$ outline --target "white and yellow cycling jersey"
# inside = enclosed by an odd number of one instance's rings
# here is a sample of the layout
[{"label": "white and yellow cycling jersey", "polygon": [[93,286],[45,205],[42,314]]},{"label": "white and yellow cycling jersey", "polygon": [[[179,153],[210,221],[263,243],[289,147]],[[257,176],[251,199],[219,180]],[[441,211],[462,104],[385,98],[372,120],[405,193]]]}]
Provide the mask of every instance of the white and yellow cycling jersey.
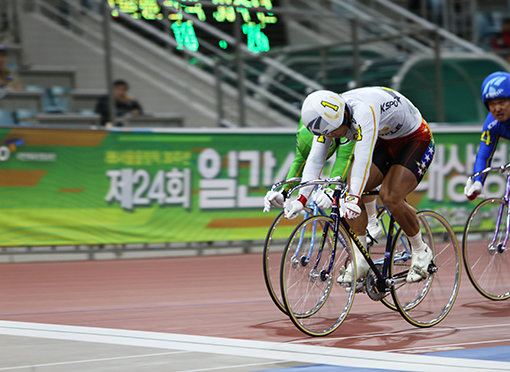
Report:
[{"label": "white and yellow cycling jersey", "polygon": [[[386,139],[392,139],[404,137],[416,131],[422,124],[422,116],[419,110],[404,96],[400,93],[391,89],[383,87],[365,87],[348,91],[342,94],[348,106],[352,116],[352,120],[356,122],[359,128],[359,135],[354,150],[354,160],[352,164],[350,183],[350,193],[360,196],[363,191],[369,176],[370,166],[372,162],[372,156],[377,138]],[[303,173],[303,181],[318,178],[324,165],[328,150],[333,139],[327,138],[323,142],[314,140]],[[302,189],[301,194],[308,196],[311,190]]]}]

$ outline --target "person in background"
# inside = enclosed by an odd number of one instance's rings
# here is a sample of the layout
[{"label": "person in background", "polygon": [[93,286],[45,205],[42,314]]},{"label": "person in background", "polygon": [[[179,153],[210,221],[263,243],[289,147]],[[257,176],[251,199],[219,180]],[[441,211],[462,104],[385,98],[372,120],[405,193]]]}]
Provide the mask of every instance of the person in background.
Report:
[{"label": "person in background", "polygon": [[501,31],[495,35],[492,39],[492,49],[497,53],[503,57],[506,61],[510,63],[510,18],[505,18],[502,22]]},{"label": "person in background", "polygon": [[[123,80],[116,80],[113,84],[113,92],[115,107],[115,116],[114,121],[116,125],[122,126],[122,118],[131,115],[143,115],[143,108],[136,98],[129,94],[129,84]],[[112,123],[108,123],[108,118],[110,117],[108,96],[106,95],[98,99],[95,109],[95,112],[101,115],[101,125],[113,125]]]},{"label": "person in background", "polygon": [[15,90],[22,90],[23,86],[17,78],[15,74],[12,70],[7,67],[8,56],[7,49],[4,45],[0,45],[0,89]]},{"label": "person in background", "polygon": [[[487,76],[483,82],[481,92],[483,102],[489,111],[484,123],[482,131],[479,149],[477,153],[473,171],[473,174],[483,170],[490,165],[498,143],[499,138],[510,139],[510,73],[501,71],[497,71]],[[468,178],[464,191],[465,196],[470,200],[474,200],[482,191],[487,174],[478,176],[474,179]]]}]

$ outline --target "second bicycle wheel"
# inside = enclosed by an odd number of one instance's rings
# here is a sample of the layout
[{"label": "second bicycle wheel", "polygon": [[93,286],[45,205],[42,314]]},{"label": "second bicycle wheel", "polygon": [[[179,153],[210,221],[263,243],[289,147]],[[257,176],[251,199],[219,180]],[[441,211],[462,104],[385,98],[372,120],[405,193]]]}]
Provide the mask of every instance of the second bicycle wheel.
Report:
[{"label": "second bicycle wheel", "polygon": [[285,306],[281,298],[280,281],[281,258],[289,236],[298,224],[303,220],[302,215],[292,220],[285,218],[283,210],[275,219],[269,229],[266,238],[263,251],[263,270],[266,287],[270,296],[277,308],[286,314]]},{"label": "second bicycle wheel", "polygon": [[509,220],[507,202],[498,198],[492,198],[483,201],[475,207],[469,216],[465,226],[462,245],[464,265],[471,282],[480,294],[492,300],[505,300],[510,298],[510,252],[506,246],[505,241]]},{"label": "second bicycle wheel", "polygon": [[291,235],[282,258],[281,273],[281,283],[282,297],[289,316],[298,329],[311,336],[323,336],[329,334],[339,327],[346,317],[354,300],[355,276],[349,286],[342,286],[336,281],[340,271],[344,271],[351,262],[352,254],[350,241],[344,229],[340,227],[336,249],[334,244],[335,236],[333,231],[334,221],[330,217],[320,216],[315,216],[301,222]]},{"label": "second bicycle wheel", "polygon": [[414,326],[423,327],[431,327],[443,320],[452,308],[458,293],[460,282],[460,253],[456,237],[451,227],[445,219],[437,213],[432,211],[419,211],[417,215],[423,240],[434,253],[434,258],[428,270],[429,274],[427,278],[413,283],[407,283],[405,279],[411,264],[411,258],[405,249],[398,249],[399,243],[408,239],[403,239],[404,232],[400,229],[392,254],[392,259],[390,267],[390,275],[396,278],[396,282],[392,290],[392,295],[394,302],[404,319]]}]

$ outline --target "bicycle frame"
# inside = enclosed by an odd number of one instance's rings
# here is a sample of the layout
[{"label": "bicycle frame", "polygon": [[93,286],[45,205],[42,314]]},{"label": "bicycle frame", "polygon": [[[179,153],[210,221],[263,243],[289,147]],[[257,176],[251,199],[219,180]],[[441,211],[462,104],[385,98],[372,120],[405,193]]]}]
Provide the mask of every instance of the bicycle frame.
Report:
[{"label": "bicycle frame", "polygon": [[[502,216],[503,209],[503,205],[501,205],[499,209],[496,228],[494,236],[491,245],[494,246],[495,241],[497,237]],[[507,245],[508,240],[509,236],[510,216],[510,209],[508,208],[507,207],[506,226],[506,232],[503,247],[506,247]],[[503,199],[507,204],[507,206],[510,206],[509,203],[510,197],[509,199],[510,191],[510,173],[508,176],[507,174],[507,179],[505,195]]]},{"label": "bicycle frame", "polygon": [[[380,205],[378,199],[376,202],[376,209],[378,218],[381,213],[386,212],[390,219],[387,224],[380,222],[381,224],[383,234],[387,237],[389,234],[390,223],[391,221],[391,213],[384,204]],[[403,237],[399,237],[405,250],[405,255],[403,255],[399,258],[393,258],[394,261],[406,260],[410,257],[411,253],[409,246]],[[369,191],[363,192],[363,195],[376,195],[380,194],[378,189],[375,191]],[[369,249],[378,241],[374,240],[368,243],[368,235],[367,237],[367,243]],[[376,264],[384,264],[384,258],[381,258],[373,262]],[[398,234],[399,228],[394,227],[396,222],[395,220],[393,226],[392,224],[392,229],[395,228]],[[390,242],[392,245],[396,243],[392,240]]]},{"label": "bicycle frame", "polygon": [[[382,261],[376,264],[350,225],[352,221],[344,218],[347,204],[343,202],[348,189],[348,184],[338,179],[304,181],[288,191],[291,196],[294,190],[306,187],[306,194],[315,185],[334,185],[333,204],[330,216],[314,216],[300,222],[291,233],[281,259],[280,274],[280,287],[286,312],[298,329],[311,336],[324,336],[336,330],[345,319],[351,307],[356,292],[365,292],[371,300],[378,301],[392,310],[397,310],[407,322],[418,327],[430,327],[439,323],[451,310],[459,289],[460,271],[459,250],[455,234],[446,219],[434,211],[416,211],[424,245],[432,251],[432,257],[420,279],[408,281],[407,276],[412,266],[411,251],[408,237],[390,213],[386,216],[385,212],[378,215],[378,223],[384,223],[387,227],[386,246],[380,244],[377,254],[384,254]],[[303,251],[313,239],[313,250],[308,262],[304,259],[295,263],[290,260],[298,249]],[[445,265],[448,270],[438,270],[439,265]],[[305,230],[305,238],[301,243],[300,236]],[[432,233],[432,228],[437,229],[437,235]],[[391,300],[386,299],[391,293]],[[340,241],[343,245],[338,247]]]},{"label": "bicycle frame", "polygon": [[[510,233],[510,173],[508,173],[507,178],[505,194],[502,198],[507,205],[506,228],[505,238],[502,246],[506,248]],[[506,164],[506,165],[498,167],[489,167],[481,171],[474,174],[469,178],[472,180],[476,177],[480,175],[486,174],[492,172],[498,172],[503,173],[510,170],[510,163]],[[492,240],[489,246],[491,250],[498,249],[494,245],[497,239],[501,223],[504,205],[501,205],[498,214],[496,222],[496,226]]]},{"label": "bicycle frame", "polygon": [[[385,255],[383,261],[383,267],[380,271],[372,259],[367,249],[365,249],[350,226],[345,218],[338,216],[338,219],[345,229],[350,237],[354,242],[359,251],[361,252],[375,275],[377,277],[376,286],[379,291],[384,292],[396,283],[394,280],[388,278],[388,274],[390,259],[391,248],[393,243],[395,222],[394,218],[390,213],[390,223],[388,228]],[[336,201],[339,202],[340,194],[338,194]],[[335,231],[339,231],[337,227]]]},{"label": "bicycle frame", "polygon": [[[327,223],[323,231],[323,245],[325,241],[329,227],[333,229],[335,238],[329,266],[327,272],[323,275],[330,275],[334,260],[339,237],[337,233],[339,229],[340,222],[359,251],[362,253],[377,279],[377,290],[381,292],[385,292],[395,284],[395,278],[388,278],[391,249],[394,241],[395,219],[390,213],[390,222],[387,234],[386,247],[382,271],[377,267],[375,262],[371,258],[367,249],[365,249],[349,225],[346,219],[340,215],[340,209],[342,206],[344,197],[347,192],[348,186],[345,182],[337,178],[332,179],[320,180],[314,180],[299,184],[288,191],[288,196],[292,195],[293,192],[300,188],[313,185],[336,185],[333,195],[334,202],[332,208],[330,216],[334,222],[334,226],[330,227]],[[314,270],[318,265],[322,255],[323,246],[319,250],[318,258],[314,265]],[[377,195],[379,191],[370,191],[363,194],[366,195]],[[408,271],[401,273],[404,278]],[[315,231],[313,234],[313,242],[315,239]],[[305,265],[307,262],[300,262]]]}]

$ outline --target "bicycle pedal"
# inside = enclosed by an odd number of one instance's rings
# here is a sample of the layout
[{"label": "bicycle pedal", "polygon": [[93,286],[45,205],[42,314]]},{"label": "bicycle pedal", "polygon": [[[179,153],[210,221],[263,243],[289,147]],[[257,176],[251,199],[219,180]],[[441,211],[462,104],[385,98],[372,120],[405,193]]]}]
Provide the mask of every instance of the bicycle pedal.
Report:
[{"label": "bicycle pedal", "polygon": [[364,280],[358,280],[356,283],[356,288],[355,292],[358,293],[365,293],[366,289]]},{"label": "bicycle pedal", "polygon": [[[356,283],[355,293],[365,293],[366,289],[365,290],[365,285],[364,280],[358,280]],[[351,287],[350,283],[339,283],[341,286],[345,288],[346,292],[349,292]]]},{"label": "bicycle pedal", "polygon": [[437,272],[438,271],[438,267],[432,262],[431,262],[428,267],[427,271],[429,274],[433,274]]}]

